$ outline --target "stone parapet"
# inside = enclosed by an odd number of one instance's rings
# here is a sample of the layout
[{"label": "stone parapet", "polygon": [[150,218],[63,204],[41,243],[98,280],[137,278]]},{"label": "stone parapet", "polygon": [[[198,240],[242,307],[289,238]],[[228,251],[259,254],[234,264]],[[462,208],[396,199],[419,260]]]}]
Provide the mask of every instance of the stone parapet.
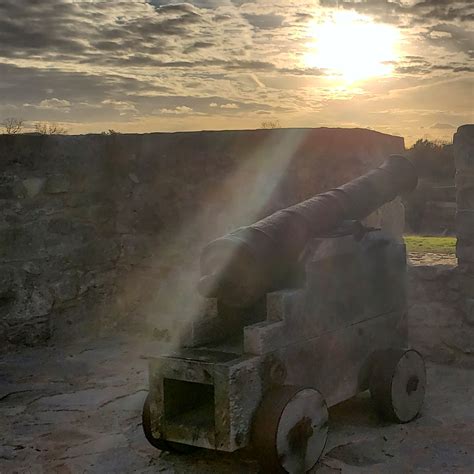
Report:
[{"label": "stone parapet", "polygon": [[455,157],[455,163],[457,171],[466,171],[474,172],[474,124],[467,124],[458,128],[453,140]]},{"label": "stone parapet", "polygon": [[[90,335],[107,334],[120,327],[127,331],[142,330],[169,338],[169,322],[192,319],[201,304],[195,290],[201,249],[210,240],[242,225],[248,224],[274,211],[346,182],[378,166],[390,155],[404,153],[403,138],[360,129],[327,129],[321,128],[242,131],[68,136],[0,135],[0,331],[1,351],[9,345],[44,343],[52,338],[67,341]],[[388,207],[390,218],[383,212],[374,217],[376,226],[386,227],[393,234],[399,234],[401,205],[397,202]]]},{"label": "stone parapet", "polygon": [[460,276],[461,308],[467,321],[472,324],[474,293],[474,178],[474,124],[460,126],[453,138],[456,169],[455,181],[457,192],[456,232],[458,237],[456,251],[459,264]]}]

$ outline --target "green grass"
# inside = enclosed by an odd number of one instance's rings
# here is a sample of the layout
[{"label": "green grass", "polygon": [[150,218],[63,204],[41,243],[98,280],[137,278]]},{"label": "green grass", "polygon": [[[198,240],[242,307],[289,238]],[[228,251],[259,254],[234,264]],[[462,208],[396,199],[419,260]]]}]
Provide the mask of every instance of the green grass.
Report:
[{"label": "green grass", "polygon": [[433,253],[451,255],[455,255],[456,241],[456,237],[444,237],[422,236],[405,236],[405,240],[408,252],[417,253]]}]

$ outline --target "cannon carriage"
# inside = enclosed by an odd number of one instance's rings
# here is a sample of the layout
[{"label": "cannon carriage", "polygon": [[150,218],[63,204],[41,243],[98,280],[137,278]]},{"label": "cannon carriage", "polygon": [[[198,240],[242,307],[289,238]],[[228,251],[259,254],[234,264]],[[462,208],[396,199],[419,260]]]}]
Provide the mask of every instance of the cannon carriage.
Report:
[{"label": "cannon carriage", "polygon": [[150,389],[143,411],[143,427],[148,440],[159,449],[185,452],[194,447],[230,452],[252,447],[265,472],[303,473],[311,469],[323,453],[328,433],[328,408],[369,389],[375,406],[383,417],[403,424],[416,417],[423,402],[425,387],[425,367],[420,354],[407,346],[406,297],[406,247],[380,230],[366,228],[358,222],[385,203],[416,186],[417,178],[411,163],[402,157],[393,156],[379,168],[337,189],[310,199],[212,242],[202,251],[202,277],[197,288],[210,302],[201,319],[192,322],[185,346],[175,353],[149,361]]}]

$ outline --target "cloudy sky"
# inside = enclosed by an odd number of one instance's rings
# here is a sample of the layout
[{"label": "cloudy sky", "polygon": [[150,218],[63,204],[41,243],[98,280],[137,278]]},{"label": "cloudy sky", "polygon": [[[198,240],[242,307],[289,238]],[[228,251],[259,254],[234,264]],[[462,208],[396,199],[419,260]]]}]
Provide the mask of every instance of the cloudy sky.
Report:
[{"label": "cloudy sky", "polygon": [[31,128],[38,121],[58,122],[72,133],[99,132],[110,129],[125,132],[258,128],[266,121],[279,121],[283,127],[315,127],[322,126],[367,127],[404,136],[408,144],[421,137],[450,139],[456,126],[474,121],[474,2],[470,0],[255,0],[194,0],[186,2],[170,0],[101,1],[97,0],[0,0],[0,118],[15,117],[24,119]]}]

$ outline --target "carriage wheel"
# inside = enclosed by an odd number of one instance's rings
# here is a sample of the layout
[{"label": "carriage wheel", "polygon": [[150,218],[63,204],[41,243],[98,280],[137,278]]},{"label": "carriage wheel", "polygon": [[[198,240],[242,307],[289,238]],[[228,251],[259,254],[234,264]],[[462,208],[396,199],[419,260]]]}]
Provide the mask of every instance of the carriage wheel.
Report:
[{"label": "carriage wheel", "polygon": [[303,473],[308,471],[316,464],[324,449],[327,440],[328,430],[328,412],[325,400],[316,389],[290,386],[283,386],[272,390],[265,395],[257,411],[253,426],[252,443],[264,472],[281,473]]},{"label": "carriage wheel", "polygon": [[147,395],[144,404],[142,414],[142,425],[145,436],[151,445],[160,450],[178,454],[187,454],[192,452],[198,449],[193,446],[177,443],[158,438],[153,435],[151,427],[150,400],[150,395]]},{"label": "carriage wheel", "polygon": [[399,350],[393,349],[384,351],[377,355],[369,383],[371,396],[377,409],[384,419],[401,423],[406,423],[414,419],[420,411],[424,400],[426,381],[426,373],[424,361],[421,355],[416,350]]}]

